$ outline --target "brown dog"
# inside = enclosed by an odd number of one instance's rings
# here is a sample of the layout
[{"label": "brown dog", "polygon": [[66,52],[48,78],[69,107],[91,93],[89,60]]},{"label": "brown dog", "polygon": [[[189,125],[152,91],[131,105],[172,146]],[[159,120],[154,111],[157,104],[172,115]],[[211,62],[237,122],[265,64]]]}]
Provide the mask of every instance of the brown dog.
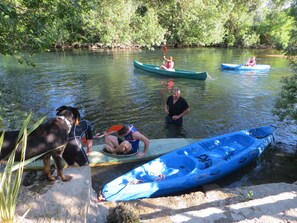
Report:
[{"label": "brown dog", "polygon": [[[79,117],[80,119],[80,114],[77,108],[70,107],[66,106],[62,106],[56,109],[57,117],[52,118],[42,124],[37,128],[28,136],[27,141],[27,146],[26,150],[25,159],[28,159],[33,157],[44,153],[50,151],[43,156],[42,156],[44,164],[44,171],[47,176],[48,180],[52,181],[56,178],[52,176],[50,170],[50,161],[51,155],[55,162],[57,170],[57,175],[60,176],[63,181],[68,181],[72,179],[72,176],[67,176],[63,174],[63,160],[62,155],[65,147],[66,147],[68,139],[68,134],[75,123],[78,123]],[[15,147],[17,143],[16,141],[19,131],[9,131],[5,132],[3,144],[0,153],[0,160],[7,158],[7,157]],[[15,160],[18,161],[20,160],[21,152],[21,148],[19,147],[16,152]]]}]

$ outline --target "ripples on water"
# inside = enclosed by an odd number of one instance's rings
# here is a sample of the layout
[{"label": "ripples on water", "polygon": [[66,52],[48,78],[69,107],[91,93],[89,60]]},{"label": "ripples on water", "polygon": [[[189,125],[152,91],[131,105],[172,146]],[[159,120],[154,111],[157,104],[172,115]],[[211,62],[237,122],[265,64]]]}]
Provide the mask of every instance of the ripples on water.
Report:
[{"label": "ripples on water", "polygon": [[[1,57],[0,68],[0,91],[1,95],[0,122],[0,129],[14,129],[18,128],[29,112],[34,112],[34,122],[45,115],[49,117],[54,116],[55,109],[63,104],[76,106],[80,109],[82,116],[93,123],[95,132],[101,132],[111,125],[123,123],[132,123],[142,132],[150,138],[180,137],[197,138],[204,138],[248,128],[271,124],[278,125],[271,112],[275,97],[281,86],[280,81],[282,77],[292,75],[292,71],[288,67],[285,59],[281,57],[272,57],[268,55],[278,53],[260,50],[256,51],[228,49],[168,49],[168,54],[173,55],[177,68],[200,71],[207,71],[212,78],[205,81],[182,79],[173,79],[175,86],[180,88],[182,96],[188,100],[191,111],[184,119],[184,125],[181,129],[164,127],[164,103],[170,93],[167,89],[162,87],[162,82],[166,82],[170,79],[137,70],[133,66],[133,60],[137,60],[145,63],[158,64],[162,63],[162,51],[110,51],[90,52],[86,51],[60,52],[41,54],[36,57],[36,68],[24,67],[16,63],[11,57]],[[224,72],[220,70],[220,63],[241,63],[251,55],[257,55],[259,64],[270,64],[272,68],[269,73],[250,73]],[[292,135],[287,135],[279,130],[281,136],[278,141],[296,146],[296,140],[292,139]]]}]

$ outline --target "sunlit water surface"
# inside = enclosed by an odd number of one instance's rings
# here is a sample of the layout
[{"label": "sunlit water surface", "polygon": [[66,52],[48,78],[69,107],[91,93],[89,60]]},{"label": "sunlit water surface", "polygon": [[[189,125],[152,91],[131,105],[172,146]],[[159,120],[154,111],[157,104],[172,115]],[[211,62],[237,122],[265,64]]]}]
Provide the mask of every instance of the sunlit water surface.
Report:
[{"label": "sunlit water surface", "polygon": [[[97,51],[93,52],[80,50],[68,52],[56,52],[40,54],[34,58],[35,68],[21,66],[11,57],[0,57],[0,95],[1,99],[0,118],[0,129],[18,129],[29,112],[33,112],[34,122],[46,115],[50,117],[54,116],[54,110],[61,105],[71,105],[79,108],[83,117],[91,121],[94,126],[94,132],[101,132],[111,125],[125,123],[132,123],[149,138],[183,137],[192,138],[204,138],[239,130],[265,125],[279,125],[272,113],[275,98],[281,87],[280,81],[283,77],[292,76],[292,71],[285,60],[278,51],[263,50],[221,49],[211,48],[193,48],[189,49],[168,49],[167,54],[174,57],[176,68],[209,72],[209,78],[205,81],[182,79],[173,79],[175,87],[181,88],[182,97],[186,98],[190,106],[191,111],[184,119],[184,126],[180,129],[164,127],[164,103],[170,92],[161,84],[166,82],[170,79],[134,69],[132,60],[137,60],[144,63],[157,64],[162,63],[162,50],[150,51],[135,50],[131,51]],[[296,139],[287,132],[296,131],[295,125],[288,131],[285,125],[278,129],[276,137],[278,144],[271,146],[256,162],[226,178],[219,183],[224,186],[255,184],[259,183],[285,181],[291,182],[296,181],[296,157],[286,154],[296,147]],[[241,72],[227,72],[220,69],[220,63],[234,63],[243,64],[251,55],[257,55],[257,64],[268,64],[272,67],[269,73]],[[140,163],[123,167],[93,169],[94,181],[94,187],[99,188],[104,183],[140,164]]]}]

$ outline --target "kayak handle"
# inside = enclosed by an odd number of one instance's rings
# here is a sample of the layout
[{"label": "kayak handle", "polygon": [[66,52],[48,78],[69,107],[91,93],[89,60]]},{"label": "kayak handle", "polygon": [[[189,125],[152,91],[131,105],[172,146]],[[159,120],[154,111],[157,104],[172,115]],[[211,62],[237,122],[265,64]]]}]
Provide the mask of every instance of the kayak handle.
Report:
[{"label": "kayak handle", "polygon": [[245,157],[241,159],[240,158],[239,163],[242,163],[246,161],[248,159]]}]

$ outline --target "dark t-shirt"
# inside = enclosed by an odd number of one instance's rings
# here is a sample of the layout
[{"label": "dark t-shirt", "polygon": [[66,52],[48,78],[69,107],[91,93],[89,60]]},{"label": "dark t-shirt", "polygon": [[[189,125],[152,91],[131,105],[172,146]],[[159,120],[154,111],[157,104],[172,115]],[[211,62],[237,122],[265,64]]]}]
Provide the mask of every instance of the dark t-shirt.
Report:
[{"label": "dark t-shirt", "polygon": [[173,97],[172,95],[168,97],[166,104],[168,105],[169,109],[169,116],[179,115],[187,109],[189,108],[189,106],[187,102],[184,98],[180,97],[179,98],[175,104],[173,104]]},{"label": "dark t-shirt", "polygon": [[71,130],[68,136],[68,140],[74,139],[77,138],[80,140],[83,135],[85,135],[86,139],[89,140],[93,138],[92,135],[92,127],[90,122],[86,120],[81,120],[78,125],[74,126]]},{"label": "dark t-shirt", "polygon": [[66,161],[68,165],[73,165],[74,163],[75,162],[81,166],[88,165],[89,161],[87,156],[83,148],[81,139],[85,134],[85,136],[87,140],[91,140],[93,138],[92,135],[92,127],[90,122],[86,120],[81,120],[78,125],[74,126],[68,136],[68,142],[64,151],[63,156],[64,160]]}]

